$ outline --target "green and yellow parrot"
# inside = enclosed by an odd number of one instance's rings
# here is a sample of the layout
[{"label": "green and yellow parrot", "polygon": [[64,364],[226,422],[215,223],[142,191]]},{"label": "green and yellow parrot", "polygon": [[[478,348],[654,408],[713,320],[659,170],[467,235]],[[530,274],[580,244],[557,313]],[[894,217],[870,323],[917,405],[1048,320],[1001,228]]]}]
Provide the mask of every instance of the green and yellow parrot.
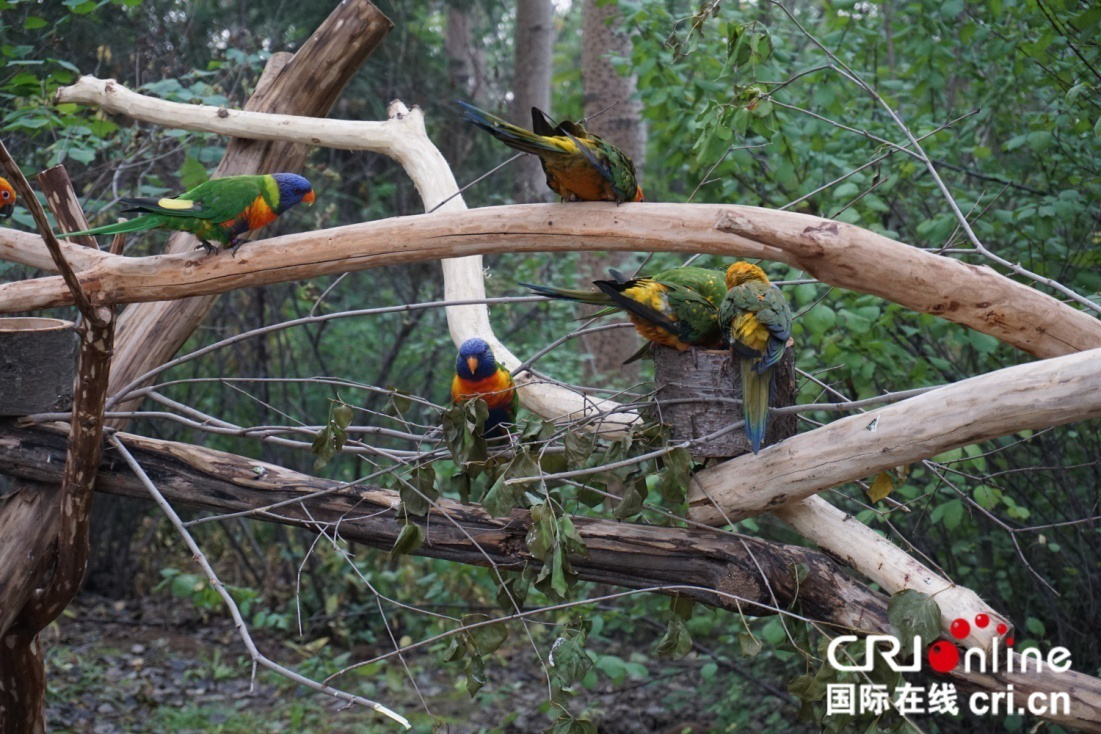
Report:
[{"label": "green and yellow parrot", "polygon": [[[535,292],[552,298],[575,301],[609,307],[593,315],[598,316],[620,310],[625,311],[641,336],[650,342],[684,351],[690,347],[719,348],[725,344],[718,316],[718,307],[727,291],[720,272],[698,267],[679,267],[647,277],[628,279],[612,269],[613,280],[593,281],[598,291],[571,290],[521,283]],[[627,361],[640,358],[649,345]]]},{"label": "green and yellow parrot", "polygon": [[635,202],[643,200],[643,192],[637,181],[633,161],[619,149],[587,131],[580,123],[565,121],[555,124],[542,110],[532,107],[533,132],[511,124],[502,119],[459,100],[465,111],[464,119],[489,133],[510,147],[539,157],[546,176],[548,186],[565,200]]},{"label": "green and yellow parrot", "polygon": [[719,307],[718,318],[725,331],[731,350],[740,363],[745,430],[754,454],[758,453],[766,432],[770,395],[773,389],[775,367],[784,355],[792,326],[792,314],[783,293],[771,283],[762,268],[746,262],[736,262],[728,268],[726,275],[727,292]]},{"label": "green and yellow parrot", "polygon": [[122,212],[139,212],[143,214],[131,220],[62,235],[66,237],[137,232],[153,229],[164,229],[189,232],[197,237],[208,254],[219,251],[209,240],[214,240],[236,251],[240,234],[265,226],[300,202],[312,203],[316,200],[310,181],[292,172],[266,175],[245,175],[211,179],[175,198],[147,199],[122,199],[129,207]]}]

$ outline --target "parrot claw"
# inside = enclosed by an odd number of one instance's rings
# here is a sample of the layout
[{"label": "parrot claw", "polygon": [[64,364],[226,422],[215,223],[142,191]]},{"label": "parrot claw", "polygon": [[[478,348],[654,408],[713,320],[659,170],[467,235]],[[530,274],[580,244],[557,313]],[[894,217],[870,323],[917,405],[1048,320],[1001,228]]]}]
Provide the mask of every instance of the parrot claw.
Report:
[{"label": "parrot claw", "polygon": [[236,251],[238,250],[242,243],[235,237],[231,242],[231,257],[235,258]]},{"label": "parrot claw", "polygon": [[206,255],[218,254],[219,249],[206,240],[200,240],[200,245],[204,251]]}]

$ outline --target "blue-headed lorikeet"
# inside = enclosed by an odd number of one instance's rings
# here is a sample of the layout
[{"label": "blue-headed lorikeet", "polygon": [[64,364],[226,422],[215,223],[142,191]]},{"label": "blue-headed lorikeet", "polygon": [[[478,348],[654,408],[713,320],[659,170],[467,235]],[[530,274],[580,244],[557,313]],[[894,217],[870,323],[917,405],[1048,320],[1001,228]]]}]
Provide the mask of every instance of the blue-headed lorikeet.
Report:
[{"label": "blue-headed lorikeet", "polygon": [[[603,315],[618,310],[625,311],[641,336],[650,342],[684,351],[690,347],[719,348],[725,344],[718,316],[718,307],[727,291],[720,271],[698,267],[679,267],[649,276],[629,279],[612,269],[613,280],[593,281],[599,291],[571,290],[521,283],[535,292],[553,298],[575,301],[609,307],[593,316]],[[627,361],[632,361],[643,355],[641,351]]]},{"label": "blue-headed lorikeet", "polygon": [[510,147],[537,156],[546,174],[548,186],[565,200],[635,202],[643,200],[643,192],[637,181],[633,161],[616,147],[589,132],[579,123],[565,121],[555,124],[542,110],[532,107],[533,132],[511,124],[502,119],[459,100],[465,111],[464,119],[489,133]]},{"label": "blue-headed lorikeet", "polygon": [[754,454],[758,453],[766,431],[770,395],[773,390],[775,367],[783,357],[792,327],[792,314],[783,293],[773,285],[760,267],[746,262],[736,262],[728,268],[726,275],[727,293],[720,305],[718,317],[725,331],[731,350],[740,363],[745,430]]},{"label": "blue-headed lorikeet", "polygon": [[465,340],[460,347],[456,362],[456,372],[451,385],[451,398],[453,403],[460,403],[479,398],[485,401],[489,410],[484,426],[484,435],[488,437],[505,434],[501,424],[514,423],[518,407],[518,398],[510,372],[502,366],[498,365],[488,343],[479,338]]},{"label": "blue-headed lorikeet", "polygon": [[189,232],[195,235],[209,254],[219,250],[209,240],[216,240],[223,246],[231,246],[236,252],[239,235],[266,225],[300,202],[313,203],[316,198],[310,182],[302,176],[288,172],[264,175],[245,175],[211,179],[175,198],[147,199],[122,199],[129,207],[123,212],[139,212],[143,214],[131,220],[66,234],[65,237],[136,232],[159,228]]},{"label": "blue-headed lorikeet", "polygon": [[16,203],[17,198],[15,190],[6,179],[0,177],[0,219],[6,219],[11,217]]}]

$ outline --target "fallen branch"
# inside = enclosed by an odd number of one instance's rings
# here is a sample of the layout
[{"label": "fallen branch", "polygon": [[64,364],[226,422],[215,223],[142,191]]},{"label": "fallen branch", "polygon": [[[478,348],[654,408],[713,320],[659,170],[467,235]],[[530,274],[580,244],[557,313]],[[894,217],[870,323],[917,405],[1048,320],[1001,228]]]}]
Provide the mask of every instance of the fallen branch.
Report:
[{"label": "fallen branch", "polygon": [[[575,522],[589,550],[586,555],[570,556],[575,571],[584,579],[635,589],[675,584],[717,589],[745,601],[700,592],[694,595],[699,601],[737,612],[765,615],[798,602],[801,614],[839,628],[866,632],[887,629],[884,598],[857,582],[820,552],[717,531],[640,525],[577,517]],[[350,486],[301,474],[276,465],[191,445],[119,433],[120,438],[170,502],[226,514],[252,510],[254,518],[317,530],[338,523],[341,538],[389,551],[404,526],[395,513],[400,501],[397,492],[369,486]],[[528,511],[516,510],[505,518],[493,518],[477,507],[441,498],[426,518],[412,518],[425,527],[426,541],[415,554],[470,564],[517,570],[540,563],[526,551],[525,537],[531,525]],[[41,481],[56,481],[60,469],[56,458],[63,455],[63,437],[50,427],[23,427],[0,421],[0,473]],[[146,499],[149,490],[120,462],[107,455],[101,464],[96,486],[99,491]],[[805,564],[811,574],[800,583],[793,570],[797,564]],[[266,510],[270,505],[292,501],[276,509]]]}]

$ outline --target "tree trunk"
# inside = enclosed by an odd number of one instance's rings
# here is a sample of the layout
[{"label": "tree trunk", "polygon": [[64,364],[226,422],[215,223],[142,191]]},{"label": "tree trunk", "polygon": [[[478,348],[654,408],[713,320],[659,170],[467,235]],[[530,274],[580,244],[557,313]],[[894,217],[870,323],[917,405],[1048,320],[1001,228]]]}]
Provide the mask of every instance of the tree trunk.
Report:
[{"label": "tree trunk", "polygon": [[[598,0],[583,0],[582,70],[584,90],[584,111],[587,129],[619,147],[633,160],[641,181],[645,153],[646,135],[641,116],[642,107],[637,97],[637,76],[632,74],[625,76],[618,74],[609,56],[631,57],[631,41],[621,27],[616,3],[601,4]],[[639,378],[638,363],[624,366],[622,362],[632,355],[640,345],[638,336],[628,330],[611,330],[581,337],[579,343],[593,358],[586,363],[587,378],[620,374],[622,381],[633,382]],[[608,278],[607,268],[622,268],[626,258],[605,253],[584,252],[579,258],[577,287],[585,288],[590,281]],[[593,313],[594,307],[583,306],[581,315]]]},{"label": "tree trunk", "polygon": [[[292,58],[287,54],[273,54],[245,110],[319,117],[327,115],[350,79],[392,28],[392,22],[368,0],[349,0],[341,3]],[[207,296],[180,301],[156,303],[128,308],[120,315],[114,372],[110,388],[112,393],[135,377],[168,360],[183,344],[213,305],[215,298]],[[296,171],[302,167],[309,149],[302,144],[235,139],[229,144],[215,177],[281,171]],[[171,238],[168,251],[175,253],[192,251],[198,243],[191,234],[177,234]]]},{"label": "tree trunk", "polygon": [[[518,0],[514,36],[514,64],[513,97],[510,116],[513,123],[526,128],[531,125],[531,108],[536,107],[551,114],[552,53],[555,35],[554,22],[554,8],[552,0]],[[536,156],[526,156],[513,164],[514,188],[514,200],[519,203],[552,201],[553,194],[547,186],[545,175]]]}]

